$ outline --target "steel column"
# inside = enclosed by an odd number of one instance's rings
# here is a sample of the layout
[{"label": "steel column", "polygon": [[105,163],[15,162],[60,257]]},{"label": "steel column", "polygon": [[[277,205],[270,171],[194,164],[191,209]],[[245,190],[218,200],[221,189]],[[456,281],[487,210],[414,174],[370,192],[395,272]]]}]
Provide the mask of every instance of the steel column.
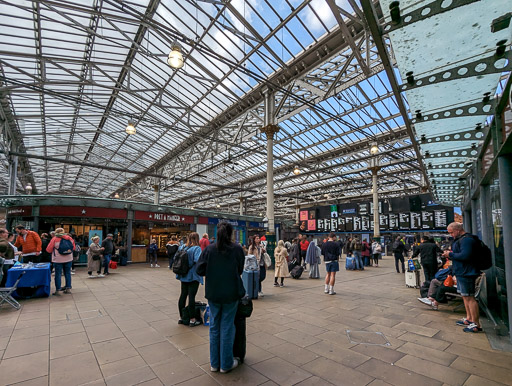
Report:
[{"label": "steel column", "polygon": [[478,213],[477,212],[477,202],[475,199],[471,199],[471,229],[464,229],[468,232],[470,232],[475,235],[478,235],[477,218]]},{"label": "steel column", "polygon": [[380,239],[380,228],[379,216],[378,193],[378,180],[377,182],[378,174],[378,167],[372,167],[372,174],[373,206],[374,229],[374,238]]},{"label": "steel column", "polygon": [[502,217],[502,225],[504,249],[505,261],[505,272],[507,291],[508,295],[507,297],[509,324],[509,337],[512,342],[512,295],[510,289],[512,289],[512,249],[510,246],[512,243],[512,172],[512,155],[498,156],[498,164],[500,187],[500,193]]}]

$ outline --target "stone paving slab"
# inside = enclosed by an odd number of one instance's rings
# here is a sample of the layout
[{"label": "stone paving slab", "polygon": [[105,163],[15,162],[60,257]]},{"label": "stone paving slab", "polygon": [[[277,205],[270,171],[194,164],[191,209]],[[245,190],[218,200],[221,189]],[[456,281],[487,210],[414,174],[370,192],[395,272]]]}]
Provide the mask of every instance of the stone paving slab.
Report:
[{"label": "stone paving slab", "polygon": [[[166,268],[152,269],[143,264],[120,267],[108,277],[89,280],[85,268],[79,268],[73,278],[73,295],[21,301],[22,309],[18,311],[4,307],[0,308],[0,385],[148,385],[304,385],[465,385],[469,386],[484,385],[512,384],[512,354],[493,350],[484,334],[466,334],[453,322],[464,315],[453,312],[453,306],[441,306],[439,312],[417,303],[418,290],[406,288],[403,275],[395,273],[392,258],[385,258],[378,268],[369,267],[362,272],[341,270],[337,275],[336,296],[323,294],[323,280],[309,280],[306,273],[300,280],[285,279],[285,288],[272,287],[273,271],[269,271],[263,286],[264,297],[254,301],[254,315],[247,320],[247,352],[245,363],[229,374],[211,373],[209,369],[208,329],[204,326],[190,327],[177,324],[180,284]],[[387,347],[350,343],[345,330],[383,333],[391,345]],[[204,300],[204,287],[200,286],[196,300]],[[76,315],[71,322],[67,315]]]}]

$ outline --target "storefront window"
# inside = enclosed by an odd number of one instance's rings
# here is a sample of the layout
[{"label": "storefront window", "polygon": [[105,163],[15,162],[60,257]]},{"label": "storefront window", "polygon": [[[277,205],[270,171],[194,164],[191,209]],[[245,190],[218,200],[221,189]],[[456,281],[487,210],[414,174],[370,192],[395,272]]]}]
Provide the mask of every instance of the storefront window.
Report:
[{"label": "storefront window", "polygon": [[496,273],[496,286],[499,304],[499,310],[498,310],[500,318],[508,325],[507,296],[505,272],[505,261],[503,239],[502,218],[501,201],[498,176],[495,176],[490,188],[492,216],[493,234],[493,246],[490,248],[494,250]]}]

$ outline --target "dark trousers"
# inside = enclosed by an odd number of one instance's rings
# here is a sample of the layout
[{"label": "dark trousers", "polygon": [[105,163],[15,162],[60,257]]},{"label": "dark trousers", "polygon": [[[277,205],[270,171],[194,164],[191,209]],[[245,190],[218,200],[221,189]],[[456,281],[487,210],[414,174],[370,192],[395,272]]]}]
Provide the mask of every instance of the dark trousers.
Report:
[{"label": "dark trousers", "polygon": [[182,317],[183,310],[186,305],[187,296],[188,298],[188,307],[187,305],[189,316],[192,317],[195,313],[195,297],[198,291],[199,283],[198,281],[186,282],[181,281],[181,292],[180,297],[178,303],[180,317]]},{"label": "dark trousers", "polygon": [[305,265],[305,260],[307,251],[301,250],[300,251],[300,256],[298,260],[298,265],[300,265],[304,262]]},{"label": "dark trousers", "polygon": [[432,281],[432,278],[433,280],[438,269],[437,268],[437,262],[434,266],[434,264],[423,263],[423,261],[421,265],[422,265],[424,272],[426,282],[427,281]]},{"label": "dark trousers", "polygon": [[403,274],[405,271],[404,257],[403,254],[399,253],[394,253],[395,262],[395,266],[397,273],[400,273],[399,268],[399,260],[401,261],[402,271]]},{"label": "dark trousers", "polygon": [[266,269],[265,265],[261,265],[263,266],[260,266],[259,279],[259,292],[262,292],[262,285],[261,283],[265,280],[266,276]]}]

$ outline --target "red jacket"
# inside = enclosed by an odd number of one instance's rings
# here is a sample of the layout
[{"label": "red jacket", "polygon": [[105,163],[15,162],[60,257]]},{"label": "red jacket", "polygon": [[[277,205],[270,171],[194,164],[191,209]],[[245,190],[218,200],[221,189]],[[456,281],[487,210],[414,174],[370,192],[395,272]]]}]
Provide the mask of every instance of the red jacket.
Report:
[{"label": "red jacket", "polygon": [[41,252],[42,248],[42,242],[39,236],[36,232],[32,231],[28,231],[27,235],[25,240],[22,235],[18,235],[16,239],[15,245],[17,248],[22,247],[23,254],[25,254],[37,252]]},{"label": "red jacket", "polygon": [[300,249],[303,251],[307,251],[307,250],[309,246],[309,241],[305,240],[306,241],[301,241],[300,244]]},{"label": "red jacket", "polygon": [[201,248],[202,252],[208,245],[209,247],[210,243],[208,239],[203,237],[199,242],[199,244]]}]

